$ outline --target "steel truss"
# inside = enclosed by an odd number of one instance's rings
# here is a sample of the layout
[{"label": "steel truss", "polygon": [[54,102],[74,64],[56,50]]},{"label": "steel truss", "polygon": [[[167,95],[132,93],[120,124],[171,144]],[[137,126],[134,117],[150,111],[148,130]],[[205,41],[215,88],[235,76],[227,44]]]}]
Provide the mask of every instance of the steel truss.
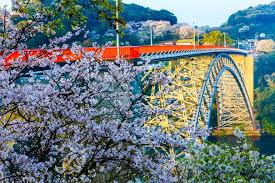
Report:
[{"label": "steel truss", "polygon": [[[149,125],[155,125],[160,126],[169,131],[175,131],[183,128],[192,126],[198,128],[210,127],[210,117],[212,110],[212,106],[215,100],[217,105],[218,121],[217,128],[222,129],[232,129],[237,126],[241,126],[248,130],[252,130],[255,129],[254,117],[252,108],[244,82],[243,77],[237,65],[229,55],[225,54],[220,54],[215,57],[213,56],[197,56],[193,58],[184,58],[161,62],[161,68],[155,69],[150,69],[150,72],[162,72],[167,73],[167,77],[171,79],[172,83],[165,86],[157,86],[152,90],[151,94],[148,98],[149,105],[153,108],[164,109],[162,110],[173,111],[171,113],[156,117],[147,123]],[[177,103],[177,109],[175,107]]]}]

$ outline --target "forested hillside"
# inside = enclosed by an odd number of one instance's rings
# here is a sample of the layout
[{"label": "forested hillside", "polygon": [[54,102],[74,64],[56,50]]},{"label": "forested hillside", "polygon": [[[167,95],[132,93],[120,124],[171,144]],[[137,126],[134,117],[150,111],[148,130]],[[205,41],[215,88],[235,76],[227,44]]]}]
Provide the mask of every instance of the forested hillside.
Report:
[{"label": "forested hillside", "polygon": [[[72,30],[72,26],[70,18],[75,18],[76,12],[74,11],[82,11],[76,13],[82,13],[84,16],[84,20],[78,21],[80,24],[84,22],[84,25],[89,32],[86,38],[80,36],[74,40],[81,42],[86,46],[91,46],[95,42],[102,45],[109,41],[114,41],[115,39],[114,23],[115,17],[115,1],[109,1],[103,2],[97,6],[96,0],[91,6],[91,3],[85,4],[85,2],[80,1],[81,8],[77,10],[68,10],[68,16],[59,21],[65,23],[60,29],[55,29],[56,33],[55,36],[58,37],[63,36],[67,32]],[[120,7],[120,16],[121,30],[125,29],[128,22],[142,22],[150,20],[155,21],[163,21],[168,22],[172,25],[177,24],[177,17],[172,13],[166,10],[155,10],[134,4],[122,4]],[[32,39],[28,41],[28,46],[35,48],[41,45],[49,42],[49,39],[54,36],[49,37],[45,35],[41,34],[36,36]],[[50,0],[45,2],[49,4]],[[121,36],[123,37],[123,30]],[[57,27],[61,25],[55,26]],[[56,17],[60,18],[59,16]]]},{"label": "forested hillside", "polygon": [[275,52],[272,52],[274,53],[258,55],[255,60],[256,60],[255,65],[255,85],[256,89],[255,94],[255,107],[257,116],[257,120],[259,120],[264,131],[265,132],[275,134]]},{"label": "forested hillside", "polygon": [[264,33],[268,39],[269,38],[275,39],[275,1],[273,1],[273,2],[267,5],[259,5],[255,7],[250,7],[247,9],[238,11],[230,16],[227,23],[223,25],[220,29],[229,33],[233,38],[238,39],[236,38],[244,39],[253,38],[258,35],[262,33]]},{"label": "forested hillside", "polygon": [[135,4],[124,4],[124,10],[122,14],[122,18],[127,22],[134,21],[134,22],[138,22],[150,20],[158,21],[162,20],[163,21],[169,21],[173,26],[173,24],[177,24],[177,17],[172,13],[166,10],[162,10],[158,11],[159,10],[153,10],[149,8],[146,8],[142,6]]}]

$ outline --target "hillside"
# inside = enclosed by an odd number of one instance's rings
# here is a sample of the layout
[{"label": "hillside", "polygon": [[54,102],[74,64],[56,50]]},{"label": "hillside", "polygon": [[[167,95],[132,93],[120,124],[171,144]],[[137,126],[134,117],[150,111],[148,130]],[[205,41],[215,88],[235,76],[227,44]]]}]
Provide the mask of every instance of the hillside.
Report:
[{"label": "hillside", "polygon": [[[157,21],[165,21],[170,22],[171,25],[177,24],[177,17],[172,13],[166,10],[155,10],[148,8],[135,4],[131,3],[133,4],[123,4],[123,11],[121,14],[122,20],[124,20],[126,24],[130,22],[142,22],[150,20]],[[111,26],[111,30],[110,27],[107,22],[98,21],[98,19],[88,15],[88,16],[87,28],[91,31],[95,33],[89,37],[100,37],[100,39],[91,39],[91,41],[96,42],[100,44],[105,44],[106,42],[115,40],[114,36],[114,32]],[[123,38],[127,37],[130,38],[126,41],[133,42],[131,35],[123,36]],[[123,30],[123,34],[126,35],[125,30]]]},{"label": "hillside", "polygon": [[227,32],[234,38],[241,38],[239,39],[251,38],[251,39],[260,34],[264,33],[268,39],[269,38],[275,39],[275,0],[271,3],[266,5],[259,5],[255,7],[250,7],[247,9],[239,11],[231,15],[228,20],[226,24],[221,27],[220,29]]},{"label": "hillside", "polygon": [[[88,31],[90,32],[87,39],[84,40],[83,37],[76,38],[74,41],[85,42],[84,46],[91,46],[94,41],[101,45],[106,43],[106,42],[115,40],[115,34],[113,24],[110,24],[110,19],[104,20],[96,12],[98,7],[93,7],[93,9],[85,7],[82,8],[83,13],[87,19],[85,25]],[[121,12],[121,18],[126,24],[129,22],[141,22],[150,20],[157,21],[165,21],[170,22],[171,25],[177,24],[177,17],[172,13],[166,10],[155,10],[138,5],[134,4],[123,4],[123,12]],[[38,46],[43,44],[48,43],[49,39],[46,35],[39,34],[32,39],[28,41],[29,47],[34,48],[38,47]],[[63,36],[66,32],[71,31],[71,26],[68,20],[64,19],[64,26],[62,30],[57,30],[56,37]],[[110,6],[115,7],[114,1],[110,1]],[[107,8],[105,13],[112,16]],[[83,3],[82,0],[79,1]],[[48,0],[51,1],[53,0]]]},{"label": "hillside", "polygon": [[275,52],[268,54],[262,54],[255,57],[255,88],[256,86],[255,95],[255,102],[254,104],[257,116],[257,120],[259,120],[264,131],[270,133],[275,134],[275,69],[274,71],[275,65]]},{"label": "hillside", "polygon": [[135,4],[124,4],[124,11],[122,14],[123,19],[127,22],[134,21],[134,22],[138,22],[150,20],[158,21],[162,20],[163,21],[169,21],[173,26],[173,24],[177,24],[177,17],[172,13],[166,10],[155,10],[148,8]]},{"label": "hillside", "polygon": [[[155,10],[148,8],[135,4],[131,3],[133,4],[123,4],[123,9],[120,15],[121,15],[121,19],[125,21],[125,23],[132,22],[140,22],[149,20],[158,21],[162,20],[163,21],[167,21],[171,23],[173,26],[173,24],[177,24],[177,17],[172,13],[166,10]],[[89,12],[91,11],[85,10],[84,9],[85,15],[88,18],[87,27],[90,31],[95,31],[100,30],[97,32],[101,34],[99,35],[103,35],[106,31],[110,30],[110,26],[101,20],[92,13]]]}]

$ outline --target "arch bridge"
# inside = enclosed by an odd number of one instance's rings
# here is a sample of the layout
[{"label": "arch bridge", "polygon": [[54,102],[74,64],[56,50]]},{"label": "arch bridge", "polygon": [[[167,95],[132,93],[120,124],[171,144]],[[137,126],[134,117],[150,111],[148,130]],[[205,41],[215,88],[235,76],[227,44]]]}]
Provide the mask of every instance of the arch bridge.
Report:
[{"label": "arch bridge", "polygon": [[[137,50],[138,59],[146,60],[150,60],[152,65],[157,66],[150,68],[148,72],[163,72],[168,73],[167,77],[171,78],[173,83],[168,87],[158,86],[149,97],[149,104],[162,109],[172,109],[175,101],[181,106],[179,110],[172,110],[174,112],[168,116],[158,116],[147,124],[161,126],[170,131],[177,130],[189,126],[213,128],[216,135],[223,134],[232,134],[234,127],[242,127],[248,135],[259,135],[255,121],[253,109],[253,103],[254,91],[253,87],[254,69],[254,63],[253,56],[247,51],[231,48],[208,46],[174,46],[150,46],[144,47],[132,48]],[[170,91],[167,94],[160,96],[155,93],[162,90]],[[123,55],[125,47],[121,49],[121,58],[128,55]]]},{"label": "arch bridge", "polygon": [[[169,87],[169,92],[163,96],[158,96],[156,91],[162,91],[168,89],[160,85],[148,96],[149,105],[153,105],[160,109],[169,109],[173,107],[171,101],[176,101],[181,107],[168,116],[158,116],[148,122],[148,125],[158,125],[170,131],[178,130],[184,127],[193,126],[197,128],[203,127],[214,128],[214,133],[219,134],[224,132],[230,135],[235,127],[242,127],[248,134],[255,135],[259,135],[255,122],[253,107],[253,98],[254,94],[253,87],[253,71],[254,69],[253,56],[246,51],[233,48],[212,46],[142,46],[138,47],[119,47],[119,57],[128,60],[133,60],[138,61],[145,60],[149,60],[152,66],[147,72],[168,72],[167,76],[174,82]],[[85,48],[88,51],[92,51],[102,53],[101,58],[104,60],[113,60],[117,58],[117,48],[113,47],[103,49]],[[71,50],[62,50],[62,54],[58,54],[56,58],[56,62],[64,62],[64,56],[73,60],[79,59],[82,55],[73,54]],[[42,50],[27,51],[25,56],[39,54]],[[17,57],[19,53],[14,53],[8,59]],[[47,56],[53,53],[46,52]]]}]

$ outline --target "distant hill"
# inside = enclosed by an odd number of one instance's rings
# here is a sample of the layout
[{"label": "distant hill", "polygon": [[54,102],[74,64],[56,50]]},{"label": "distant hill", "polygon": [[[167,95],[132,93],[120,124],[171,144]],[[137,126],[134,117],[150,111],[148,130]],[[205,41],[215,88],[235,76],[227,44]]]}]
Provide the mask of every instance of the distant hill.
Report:
[{"label": "distant hill", "polygon": [[268,39],[269,38],[275,39],[275,0],[271,3],[266,5],[259,5],[255,7],[250,7],[247,9],[239,11],[231,15],[228,20],[226,24],[223,25],[220,29],[229,33],[232,37],[236,39],[237,38],[243,39],[248,38],[253,38],[258,35],[262,33],[264,33]]},{"label": "distant hill", "polygon": [[[122,19],[127,23],[130,22],[141,22],[150,20],[157,21],[167,21],[171,23],[171,25],[177,24],[177,17],[172,13],[166,10],[155,10],[148,8],[135,4],[123,4],[123,11],[121,14]],[[112,27],[107,23],[99,20],[90,15],[86,15],[88,16],[88,21],[86,26],[90,31],[92,34],[88,37],[90,37],[90,40],[86,46],[88,46],[92,42],[96,42],[100,44],[105,44],[106,42],[115,40],[115,36],[113,27]],[[125,36],[132,40],[132,35],[130,35]],[[127,40],[130,42],[137,42],[139,41]]]},{"label": "distant hill", "polygon": [[173,26],[173,24],[177,24],[177,17],[172,13],[166,10],[153,10],[149,8],[146,8],[142,6],[135,4],[124,4],[124,11],[122,14],[122,16],[127,22],[132,21],[138,22],[143,21],[151,20],[158,21],[162,20],[165,21],[169,21]]},{"label": "distant hill", "polygon": [[[155,10],[148,8],[135,4],[123,4],[123,12],[121,13],[121,17],[126,23],[129,22],[140,22],[149,20],[158,21],[162,20],[163,21],[167,21],[171,23],[172,25],[177,24],[177,17],[172,13],[166,10]],[[107,33],[114,27],[110,27],[107,23],[103,21],[98,19],[98,18],[93,16],[93,14],[87,13],[86,16],[88,17],[88,21],[86,27],[91,31],[96,31],[100,36],[105,34],[107,31]]]}]

